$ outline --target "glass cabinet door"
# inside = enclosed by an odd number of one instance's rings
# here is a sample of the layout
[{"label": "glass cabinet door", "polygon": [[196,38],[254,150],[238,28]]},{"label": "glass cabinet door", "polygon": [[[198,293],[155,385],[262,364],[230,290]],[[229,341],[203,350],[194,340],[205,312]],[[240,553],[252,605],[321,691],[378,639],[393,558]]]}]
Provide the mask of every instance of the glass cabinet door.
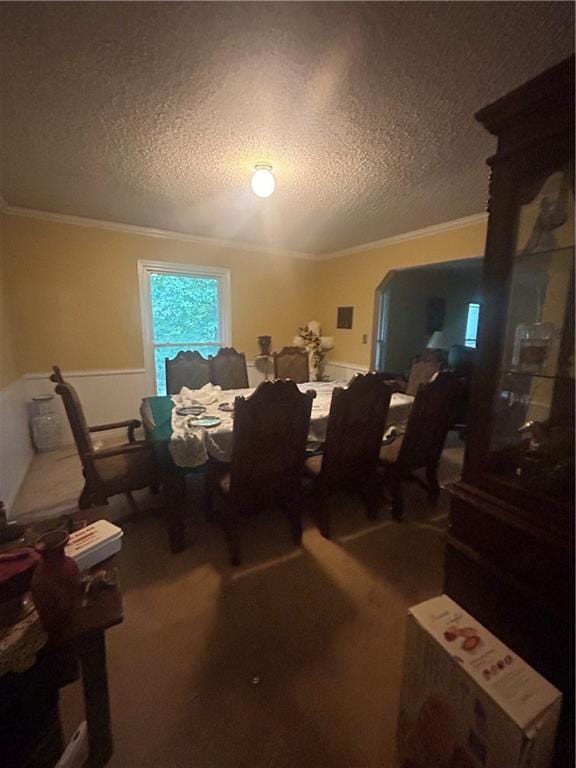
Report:
[{"label": "glass cabinet door", "polygon": [[556,172],[547,179],[534,199],[520,208],[510,281],[506,323],[502,329],[503,341],[490,438],[489,470],[504,480],[538,496],[549,496],[568,501],[573,495],[574,467],[574,196],[568,173]]}]

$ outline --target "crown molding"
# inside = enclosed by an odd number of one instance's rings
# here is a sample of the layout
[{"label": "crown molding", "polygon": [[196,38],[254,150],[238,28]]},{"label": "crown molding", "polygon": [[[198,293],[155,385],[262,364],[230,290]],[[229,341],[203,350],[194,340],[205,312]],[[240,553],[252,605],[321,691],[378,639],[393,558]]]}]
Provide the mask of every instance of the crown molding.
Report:
[{"label": "crown molding", "polygon": [[6,214],[16,216],[72,225],[106,230],[143,236],[174,240],[212,247],[238,250],[269,255],[311,260],[318,260],[323,256],[304,252],[269,247],[238,241],[219,239],[160,229],[143,226],[57,213],[16,206],[7,205],[0,199],[0,211]]},{"label": "crown molding", "polygon": [[324,261],[352,255],[408,241],[431,236],[463,228],[487,221],[488,213],[476,214],[401,234],[328,253],[318,254],[269,247],[238,241],[219,239],[148,227],[45,211],[16,206],[7,205],[2,197],[0,197],[0,212],[10,215],[118,232],[165,239],[170,239],[212,247],[230,249],[262,254],[317,261]]},{"label": "crown molding", "polygon": [[480,213],[416,230],[382,239],[377,241],[370,242],[338,251],[320,255],[315,258],[323,260],[334,259],[356,254],[403,242],[422,238],[460,229],[487,221],[488,217],[488,213]]}]

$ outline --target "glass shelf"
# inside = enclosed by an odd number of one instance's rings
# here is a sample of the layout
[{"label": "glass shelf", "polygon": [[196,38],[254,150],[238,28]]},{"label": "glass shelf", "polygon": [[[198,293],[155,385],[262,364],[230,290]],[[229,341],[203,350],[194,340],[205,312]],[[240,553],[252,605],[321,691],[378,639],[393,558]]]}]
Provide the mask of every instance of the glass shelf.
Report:
[{"label": "glass shelf", "polygon": [[508,484],[521,487],[538,497],[565,499],[570,495],[574,469],[574,294],[573,195],[562,172],[554,172],[543,184],[538,198],[518,209],[517,240],[511,265],[506,317],[503,329],[503,341],[495,394],[488,460],[489,471]]}]

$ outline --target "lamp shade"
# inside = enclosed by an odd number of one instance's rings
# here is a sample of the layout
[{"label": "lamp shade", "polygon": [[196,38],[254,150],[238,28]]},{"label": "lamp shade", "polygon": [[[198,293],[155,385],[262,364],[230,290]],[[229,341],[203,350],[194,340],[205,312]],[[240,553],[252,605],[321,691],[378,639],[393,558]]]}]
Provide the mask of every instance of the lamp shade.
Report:
[{"label": "lamp shade", "polygon": [[427,349],[446,349],[446,344],[443,331],[435,331],[430,338],[427,345]]}]

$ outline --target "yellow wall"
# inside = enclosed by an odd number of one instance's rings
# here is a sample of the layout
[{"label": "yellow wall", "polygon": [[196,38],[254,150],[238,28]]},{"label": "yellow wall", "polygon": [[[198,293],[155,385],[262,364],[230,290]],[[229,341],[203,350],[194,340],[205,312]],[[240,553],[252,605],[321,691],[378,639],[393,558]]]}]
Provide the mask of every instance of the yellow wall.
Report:
[{"label": "yellow wall", "polygon": [[[319,319],[324,334],[336,337],[331,360],[370,365],[375,290],[389,270],[482,255],[484,249],[485,223],[477,223],[464,228],[384,246],[377,249],[319,262],[206,245],[6,214],[2,216],[3,274],[0,288],[1,383],[5,385],[22,373],[47,371],[54,362],[69,370],[142,368],[143,358],[137,263],[138,259],[226,267],[231,270],[232,343],[251,358],[257,353],[256,336],[267,333],[272,336],[274,349],[290,343],[299,325],[310,319]],[[337,306],[355,306],[353,330],[335,330]],[[7,323],[5,302],[9,301],[11,326]],[[11,346],[11,329],[17,329],[17,337]],[[368,338],[366,345],[361,342],[364,332]]]},{"label": "yellow wall", "polygon": [[[483,256],[487,223],[480,222],[458,229],[383,246],[376,249],[324,261],[317,263],[317,280],[318,288],[315,317],[321,324],[323,334],[334,336],[335,347],[330,357],[335,360],[369,366],[371,361],[375,292],[380,283],[389,271],[431,263]],[[336,312],[338,306],[354,306],[353,328],[349,330],[336,330]],[[367,334],[367,344],[362,343],[362,334]]]},{"label": "yellow wall", "polygon": [[0,390],[19,377],[19,373],[14,354],[14,338],[12,320],[9,303],[10,298],[5,275],[5,262],[6,252],[3,239],[5,218],[0,214]]},{"label": "yellow wall", "polygon": [[4,215],[5,279],[11,298],[13,327],[18,329],[17,365],[20,372],[41,372],[57,362],[65,370],[143,368],[143,356],[137,263],[139,259],[231,268],[232,344],[252,358],[257,352],[256,336],[270,333],[276,348],[291,342],[298,326],[311,318],[314,262],[285,256],[275,256],[130,233],[119,232],[11,215]]}]

